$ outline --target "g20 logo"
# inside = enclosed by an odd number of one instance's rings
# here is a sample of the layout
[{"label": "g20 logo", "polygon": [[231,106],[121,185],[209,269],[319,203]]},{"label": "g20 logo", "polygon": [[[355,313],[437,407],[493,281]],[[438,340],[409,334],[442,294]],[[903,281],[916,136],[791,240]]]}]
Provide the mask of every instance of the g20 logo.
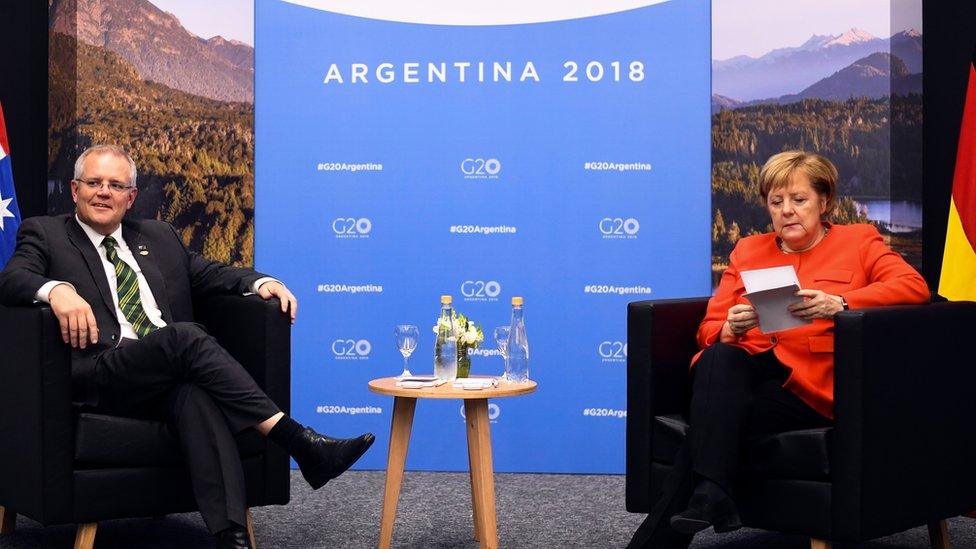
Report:
[{"label": "g20 logo", "polygon": [[[497,420],[500,415],[500,408],[497,404],[493,403],[488,403],[488,419],[491,421]],[[465,407],[463,403],[459,409],[460,416],[464,419],[466,419]]]},{"label": "g20 logo", "polygon": [[599,227],[600,232],[606,236],[635,236],[639,231],[640,225],[637,219],[633,218],[614,218],[606,217],[600,220]]},{"label": "g20 logo", "polygon": [[332,342],[332,350],[336,357],[343,358],[353,358],[368,357],[371,351],[371,344],[368,340],[362,339],[358,340],[350,339],[337,339]]},{"label": "g20 logo", "polygon": [[372,226],[371,220],[367,218],[340,217],[333,220],[332,224],[332,228],[335,234],[340,236],[349,235],[359,236],[360,235],[367,235],[371,232]]},{"label": "g20 logo", "polygon": [[628,346],[626,343],[618,341],[604,341],[599,344],[598,351],[600,357],[606,360],[625,360],[627,356]]},{"label": "g20 logo", "polygon": [[488,408],[488,414],[489,420],[496,420],[500,415],[500,408],[497,404],[493,403],[489,403]]},{"label": "g20 logo", "polygon": [[480,299],[497,298],[501,292],[500,284],[496,281],[483,281],[479,280],[475,281],[468,280],[463,282],[460,289],[461,293],[465,298]]},{"label": "g20 logo", "polygon": [[501,168],[500,161],[494,158],[485,159],[483,158],[466,158],[461,162],[460,169],[465,176],[480,177],[496,176],[500,172]]}]

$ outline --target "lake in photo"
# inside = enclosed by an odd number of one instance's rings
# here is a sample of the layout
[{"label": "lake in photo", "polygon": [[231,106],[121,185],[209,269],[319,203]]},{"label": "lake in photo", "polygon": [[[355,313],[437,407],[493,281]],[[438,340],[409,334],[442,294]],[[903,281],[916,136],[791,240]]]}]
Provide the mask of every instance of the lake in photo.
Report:
[{"label": "lake in photo", "polygon": [[861,200],[855,199],[856,206],[867,214],[868,219],[880,223],[893,233],[903,233],[916,231],[922,228],[922,206],[921,202],[901,200],[895,201],[884,199],[865,199]]}]

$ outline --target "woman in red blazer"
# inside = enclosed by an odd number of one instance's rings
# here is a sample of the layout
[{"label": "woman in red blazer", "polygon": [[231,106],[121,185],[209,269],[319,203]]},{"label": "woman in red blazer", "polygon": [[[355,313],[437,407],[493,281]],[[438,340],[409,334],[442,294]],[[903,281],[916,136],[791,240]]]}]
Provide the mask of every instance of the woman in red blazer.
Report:
[{"label": "woman in red blazer", "polygon": [[[772,221],[773,232],[742,238],[737,244],[696,336],[703,350],[693,358],[693,381],[688,434],[659,503],[632,540],[631,547],[687,547],[694,533],[714,525],[716,532],[732,531],[742,526],[734,499],[741,441],[757,435],[830,425],[833,415],[833,314],[851,308],[926,302],[930,295],[924,279],[894,251],[887,247],[873,225],[832,225],[827,222],[835,203],[837,170],[827,158],[800,151],[787,151],[770,157],[759,174],[760,191]],[[802,288],[795,294],[802,299],[788,307],[793,315],[812,323],[776,333],[761,333],[757,313],[745,296],[742,271],[792,265]]]}]

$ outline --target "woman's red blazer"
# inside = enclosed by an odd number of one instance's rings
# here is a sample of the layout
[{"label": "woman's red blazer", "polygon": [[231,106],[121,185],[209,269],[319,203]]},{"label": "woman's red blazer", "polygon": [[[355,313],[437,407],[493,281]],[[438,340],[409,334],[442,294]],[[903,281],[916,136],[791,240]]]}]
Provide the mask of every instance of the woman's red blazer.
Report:
[{"label": "woman's red blazer", "polygon": [[[709,302],[706,315],[696,335],[701,349],[717,342],[729,308],[738,303],[749,304],[740,273],[745,270],[791,265],[795,268],[801,287],[843,296],[851,309],[876,306],[926,302],[930,298],[926,281],[901,256],[885,245],[880,235],[873,225],[828,225],[829,232],[818,245],[806,252],[787,254],[780,250],[774,232],[740,239],[731,254],[729,266],[722,276],[718,289]],[[784,386],[822,415],[833,418],[833,377],[834,321],[827,319],[816,319],[809,325],[771,334],[762,334],[757,327],[748,331],[734,344],[755,355],[773,348],[776,358],[792,371]]]}]

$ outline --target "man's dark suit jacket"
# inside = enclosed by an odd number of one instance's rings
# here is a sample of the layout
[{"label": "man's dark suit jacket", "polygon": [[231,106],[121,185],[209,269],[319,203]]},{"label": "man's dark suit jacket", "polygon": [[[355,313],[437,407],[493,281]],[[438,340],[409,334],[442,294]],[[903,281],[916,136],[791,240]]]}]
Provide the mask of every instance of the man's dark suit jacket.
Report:
[{"label": "man's dark suit jacket", "polygon": [[[12,306],[32,304],[38,290],[48,281],[57,280],[72,283],[77,292],[92,307],[99,332],[98,343],[83,350],[72,349],[72,372],[75,401],[95,405],[97,401],[94,380],[95,362],[102,352],[117,345],[120,340],[120,327],[110,288],[99,254],[73,214],[46,216],[25,219],[19,229],[15,252],[0,275],[0,302]],[[173,227],[167,223],[151,220],[122,220],[122,235],[146,279],[166,323],[193,321],[192,299],[221,294],[242,294],[249,291],[256,280],[264,275],[249,269],[237,268],[207,259],[187,249]]]}]

